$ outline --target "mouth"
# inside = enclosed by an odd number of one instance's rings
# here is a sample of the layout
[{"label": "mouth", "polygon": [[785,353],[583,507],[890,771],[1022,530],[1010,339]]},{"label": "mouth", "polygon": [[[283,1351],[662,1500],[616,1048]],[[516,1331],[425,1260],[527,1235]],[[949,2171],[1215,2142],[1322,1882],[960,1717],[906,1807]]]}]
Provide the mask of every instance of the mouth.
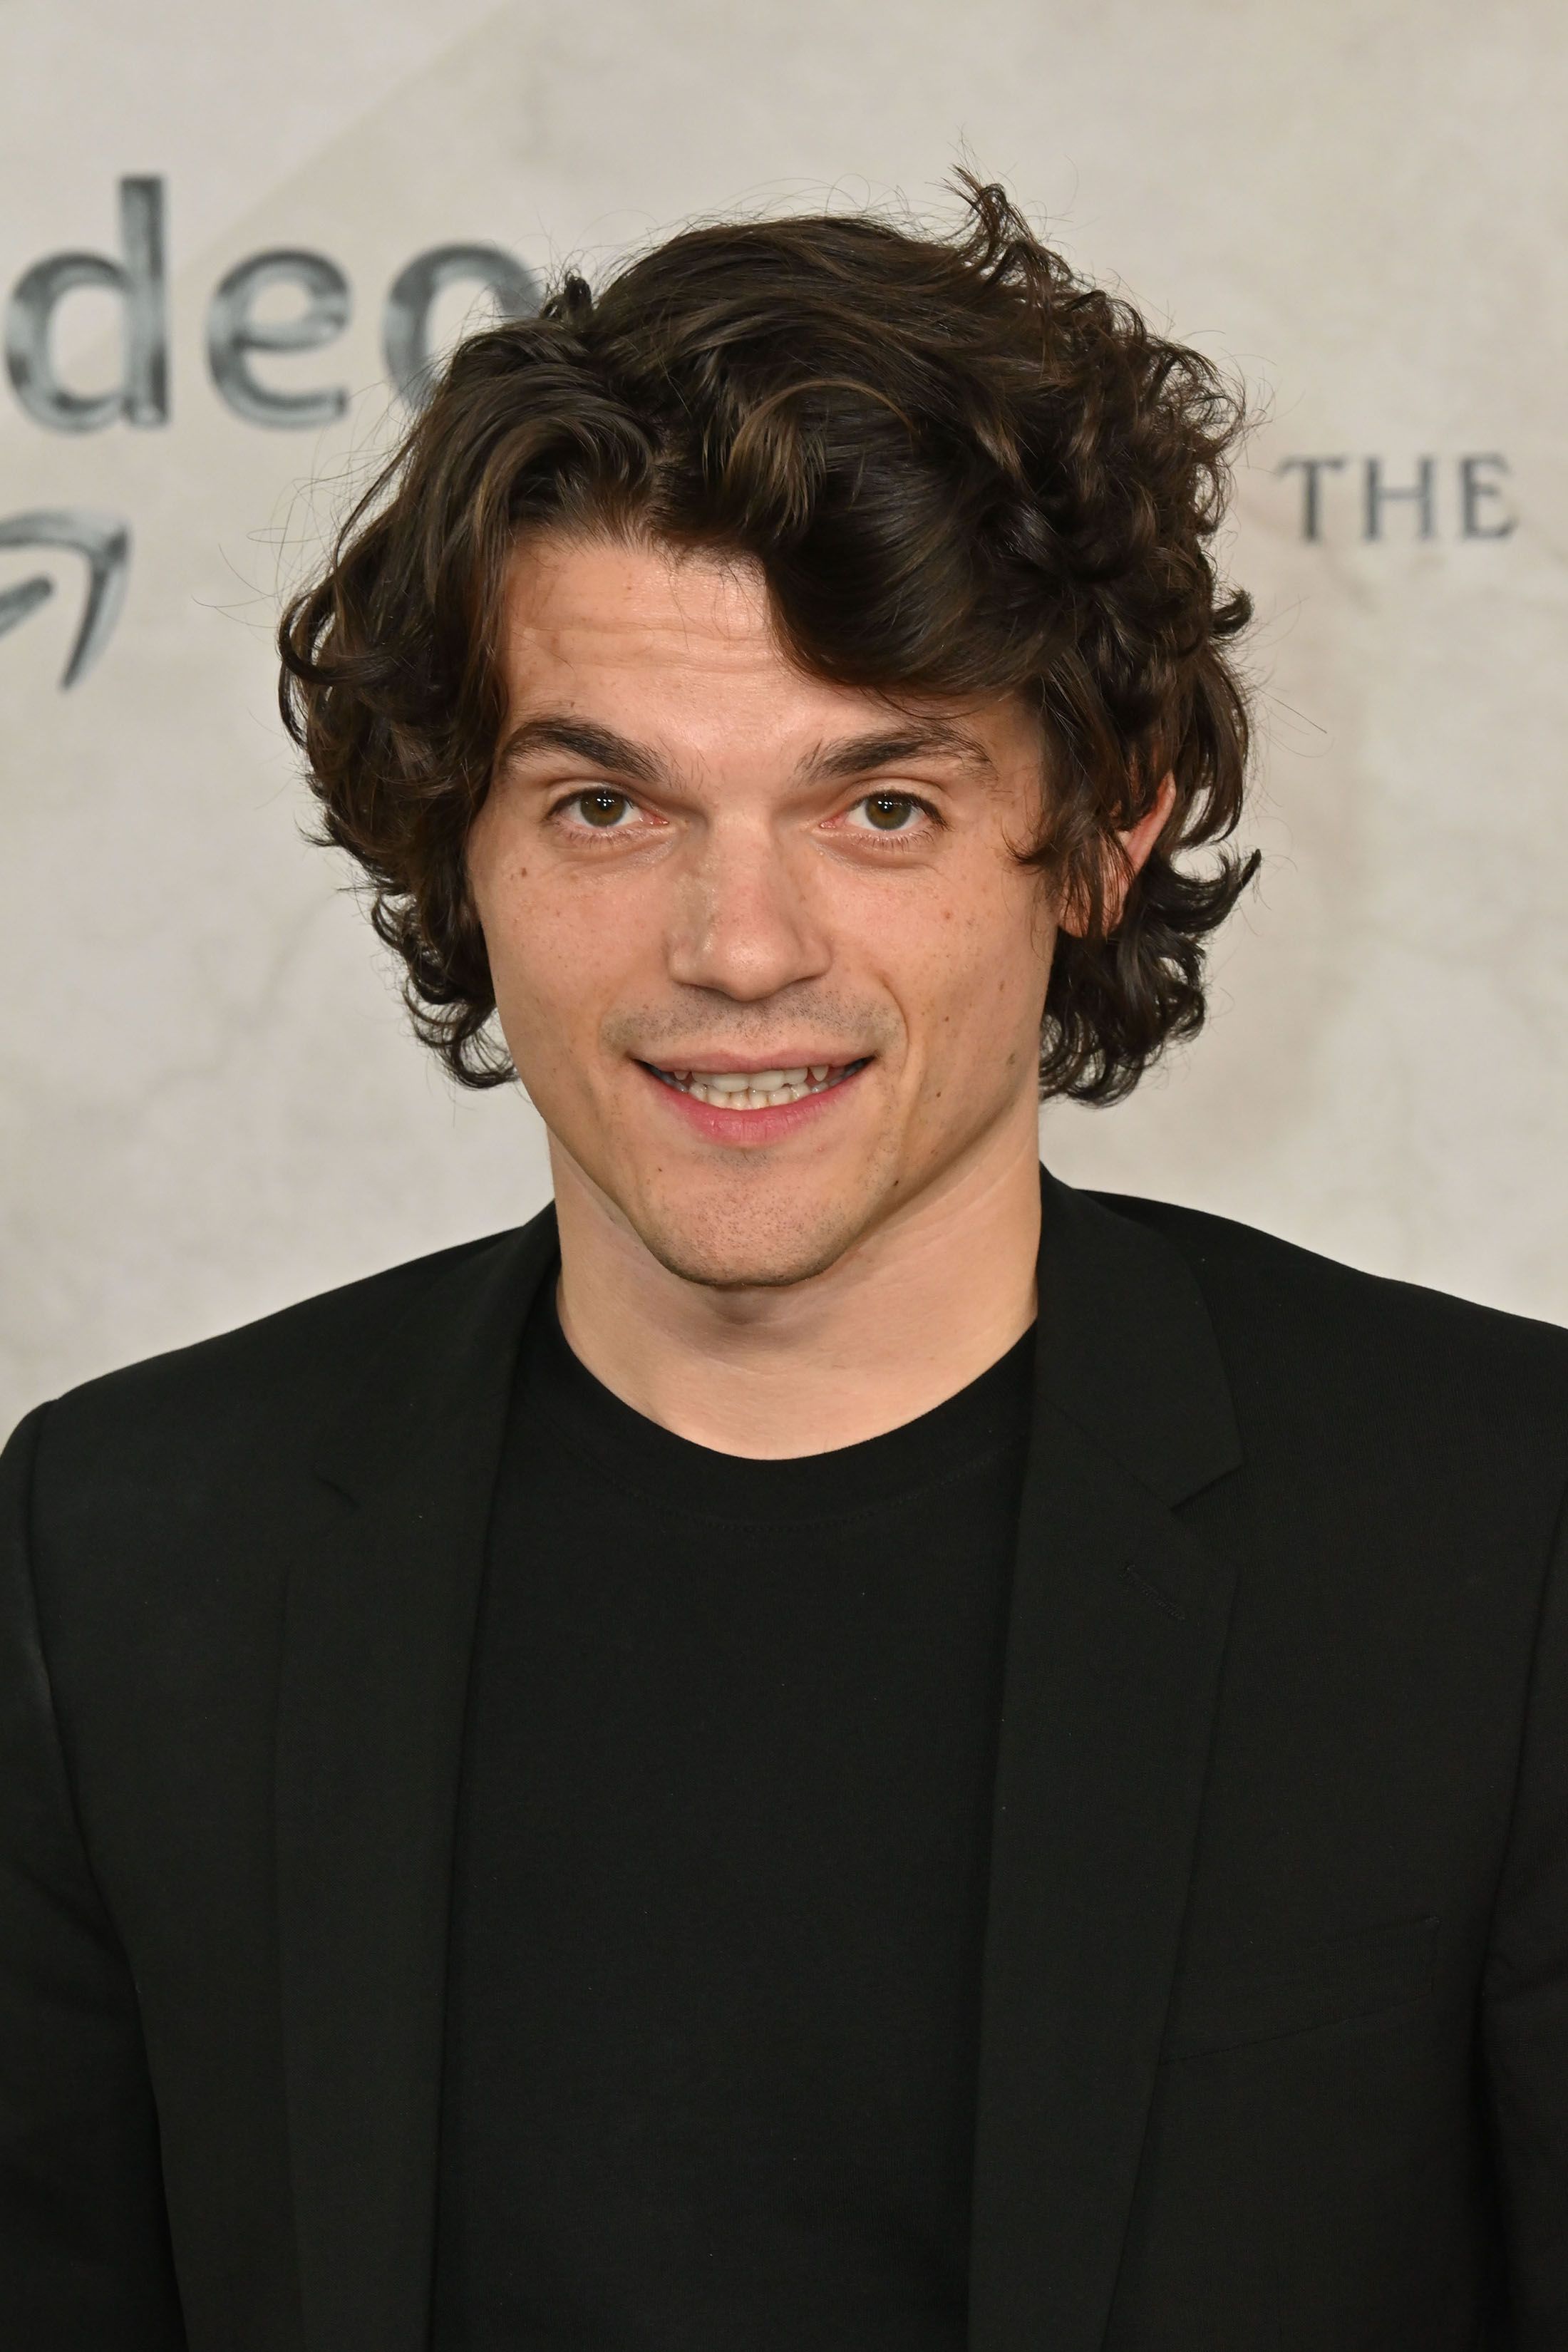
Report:
[{"label": "mouth", "polygon": [[756,1114],[789,1107],[833,1089],[865,1067],[871,1057],[868,1055],[842,1064],[823,1063],[751,1069],[666,1068],[647,1062],[642,1066],[665,1086],[701,1105],[719,1110]]}]

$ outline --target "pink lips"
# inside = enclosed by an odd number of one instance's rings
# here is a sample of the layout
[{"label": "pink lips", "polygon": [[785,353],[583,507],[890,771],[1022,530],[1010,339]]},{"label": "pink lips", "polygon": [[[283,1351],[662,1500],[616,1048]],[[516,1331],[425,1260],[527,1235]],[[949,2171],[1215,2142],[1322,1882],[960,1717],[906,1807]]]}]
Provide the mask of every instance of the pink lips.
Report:
[{"label": "pink lips", "polygon": [[834,1084],[793,1103],[736,1111],[700,1100],[668,1083],[645,1065],[641,1066],[649,1085],[687,1128],[706,1140],[726,1145],[761,1145],[781,1141],[816,1121],[856,1084],[868,1064],[864,1063]]}]

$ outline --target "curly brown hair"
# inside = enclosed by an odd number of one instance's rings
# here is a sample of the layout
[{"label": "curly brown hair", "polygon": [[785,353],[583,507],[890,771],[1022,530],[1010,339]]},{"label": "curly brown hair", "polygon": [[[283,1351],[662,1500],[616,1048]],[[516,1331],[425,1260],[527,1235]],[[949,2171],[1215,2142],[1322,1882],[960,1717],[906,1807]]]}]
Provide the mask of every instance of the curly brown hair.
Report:
[{"label": "curly brown hair", "polygon": [[[889,697],[1026,693],[1039,709],[1048,779],[1041,835],[1026,851],[1071,911],[1050,975],[1040,1051],[1041,1093],[1104,1103],[1126,1094],[1165,1044],[1201,1026],[1205,948],[1258,863],[1224,849],[1199,872],[1181,857],[1232,834],[1241,811],[1249,735],[1232,646],[1251,615],[1249,599],[1218,582],[1212,551],[1244,413],[1240,396],[1199,353],[1154,335],[1131,304],[1084,280],[1037,237],[1001,189],[962,175],[966,220],[945,238],[868,213],[694,226],[621,267],[597,293],[568,273],[536,317],[505,322],[460,343],[395,457],[346,519],[323,576],[289,603],[279,632],[283,718],[305,753],[321,815],[316,839],[348,850],[372,885],[374,929],[400,955],[415,1027],[464,1084],[489,1086],[512,1075],[493,1028],[494,991],[464,865],[467,834],[489,788],[503,714],[496,628],[509,553],[528,530],[633,536],[753,560],[765,576],[781,642],[809,672]],[[1168,775],[1175,800],[1152,854],[1130,884],[1116,836],[1149,810]]]}]

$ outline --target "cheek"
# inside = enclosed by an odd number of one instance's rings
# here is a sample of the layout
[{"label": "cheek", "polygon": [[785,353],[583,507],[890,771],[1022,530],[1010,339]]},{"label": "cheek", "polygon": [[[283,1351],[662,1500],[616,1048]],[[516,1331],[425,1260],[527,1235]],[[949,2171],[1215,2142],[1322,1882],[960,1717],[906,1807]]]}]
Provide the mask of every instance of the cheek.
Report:
[{"label": "cheek", "polygon": [[552,1048],[572,1047],[595,1026],[609,975],[603,940],[585,935],[584,926],[542,891],[531,899],[525,882],[498,910],[495,926],[500,934],[500,955],[491,950],[492,979],[504,1024],[523,1033],[535,1053],[551,1055]]},{"label": "cheek", "polygon": [[526,846],[507,842],[502,822],[488,810],[476,825],[468,854],[469,888],[483,935],[497,1005],[514,1058],[521,1061],[523,1045],[545,1039],[558,1022],[557,998],[569,1004],[575,995],[566,939],[563,938],[552,894],[541,887],[540,862]]},{"label": "cheek", "polygon": [[1032,877],[1004,872],[984,875],[982,887],[948,896],[936,910],[911,975],[934,1053],[962,1050],[966,1065],[978,1083],[983,1070],[1012,1055],[1019,1038],[1031,1039],[1042,1015],[1053,935]]},{"label": "cheek", "polygon": [[500,854],[486,870],[475,872],[474,895],[485,936],[500,1021],[521,1075],[542,1079],[548,1070],[572,1069],[581,1082],[595,1064],[593,1051],[608,1013],[629,999],[649,993],[640,981],[648,961],[647,929],[624,890],[613,898],[600,877],[561,874],[545,853]]}]

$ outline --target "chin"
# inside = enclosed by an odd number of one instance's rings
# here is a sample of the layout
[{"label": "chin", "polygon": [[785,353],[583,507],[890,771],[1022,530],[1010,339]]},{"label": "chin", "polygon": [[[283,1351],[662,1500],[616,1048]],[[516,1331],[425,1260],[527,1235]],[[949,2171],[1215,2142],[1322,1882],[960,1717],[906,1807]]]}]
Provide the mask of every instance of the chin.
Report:
[{"label": "chin", "polygon": [[634,1222],[640,1240],[660,1265],[681,1279],[711,1288],[729,1290],[784,1287],[811,1280],[838,1264],[860,1237],[868,1220],[842,1203],[687,1201],[650,1202]]}]

